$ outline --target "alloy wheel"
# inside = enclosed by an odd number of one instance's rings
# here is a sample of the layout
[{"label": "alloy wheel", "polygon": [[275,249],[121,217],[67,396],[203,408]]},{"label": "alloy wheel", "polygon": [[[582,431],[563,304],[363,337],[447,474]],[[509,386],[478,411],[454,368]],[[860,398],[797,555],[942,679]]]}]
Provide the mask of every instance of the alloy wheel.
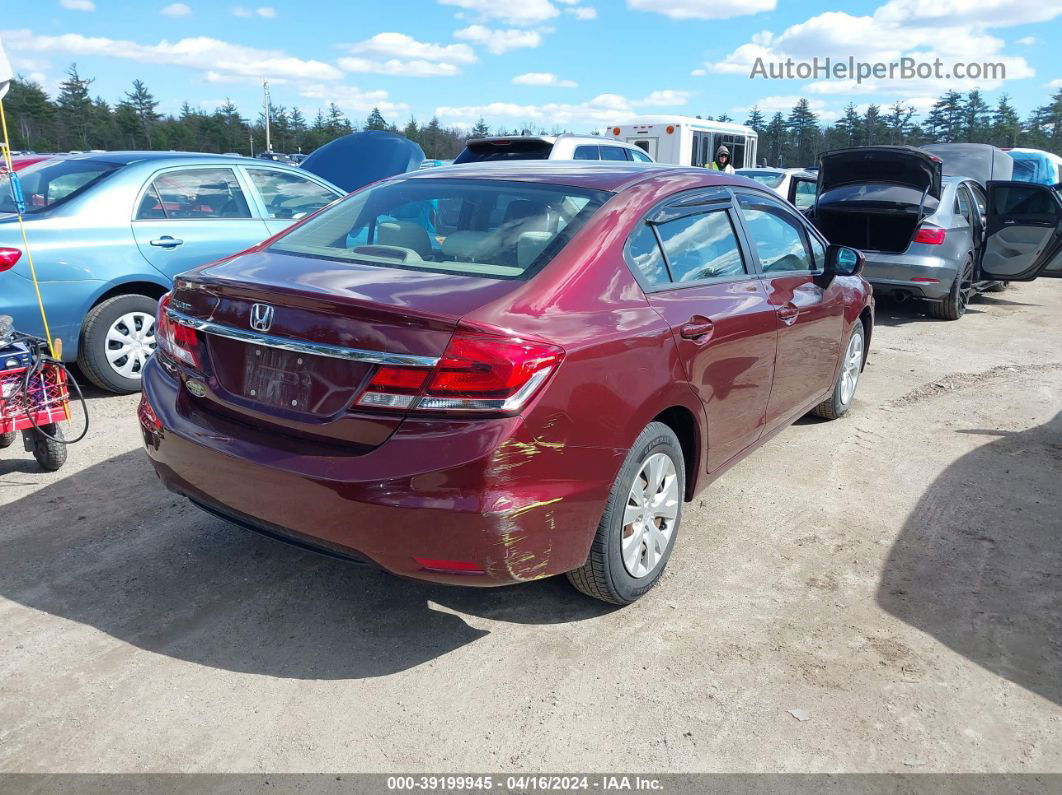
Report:
[{"label": "alloy wheel", "polygon": [[843,405],[847,405],[853,398],[861,371],[864,352],[862,329],[857,326],[852,335],[845,353],[842,365],[840,398]]},{"label": "alloy wheel", "polygon": [[621,552],[625,569],[632,577],[639,579],[649,576],[656,570],[664,556],[672,539],[679,510],[680,498],[676,468],[671,458],[663,453],[656,453],[645,459],[635,478],[627,499],[623,519]]}]

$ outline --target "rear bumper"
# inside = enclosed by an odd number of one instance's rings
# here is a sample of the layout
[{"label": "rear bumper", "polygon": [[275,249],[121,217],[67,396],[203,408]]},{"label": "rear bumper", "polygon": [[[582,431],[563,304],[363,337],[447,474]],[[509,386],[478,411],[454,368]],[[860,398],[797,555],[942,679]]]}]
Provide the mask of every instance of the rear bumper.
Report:
[{"label": "rear bumper", "polygon": [[[503,585],[561,573],[583,565],[601,515],[612,478],[625,451],[570,447],[526,434],[522,417],[475,421],[406,420],[386,442],[367,452],[345,455],[332,450],[317,456],[285,452],[283,436],[266,447],[210,424],[208,416],[195,411],[195,399],[153,359],[144,374],[144,398],[152,412],[141,412],[141,425],[149,458],[165,487],[248,528],[336,555],[370,562],[396,575],[438,582],[474,586]],[[427,570],[413,558],[474,563],[484,571],[479,574],[455,574]]]},{"label": "rear bumper", "polygon": [[[911,297],[938,300],[947,297],[958,271],[957,263],[950,259],[933,256],[901,255],[888,255],[871,252],[866,254],[863,276],[873,285],[876,295],[883,296],[905,294]],[[934,278],[935,282],[919,281]]]}]

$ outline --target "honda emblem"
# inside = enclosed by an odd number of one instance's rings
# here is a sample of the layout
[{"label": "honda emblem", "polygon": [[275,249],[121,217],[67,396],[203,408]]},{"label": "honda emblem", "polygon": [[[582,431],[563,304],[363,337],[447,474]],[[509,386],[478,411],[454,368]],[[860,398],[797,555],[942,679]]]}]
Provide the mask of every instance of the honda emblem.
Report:
[{"label": "honda emblem", "polygon": [[252,329],[262,332],[268,332],[272,325],[274,314],[274,307],[268,304],[254,303],[251,308],[250,325]]}]

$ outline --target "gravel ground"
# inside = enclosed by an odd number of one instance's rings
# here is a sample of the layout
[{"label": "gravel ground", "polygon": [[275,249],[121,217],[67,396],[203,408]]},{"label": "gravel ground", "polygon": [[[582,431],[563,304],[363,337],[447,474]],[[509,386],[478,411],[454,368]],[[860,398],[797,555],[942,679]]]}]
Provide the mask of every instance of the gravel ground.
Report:
[{"label": "gravel ground", "polygon": [[871,771],[1062,771],[1062,334],[1062,284],[1045,280],[981,299],[957,324],[931,320],[907,305],[881,305],[871,358],[850,416],[834,423],[804,419],[733,469],[687,508],[678,547],[662,585],[636,606],[616,610],[581,597],[561,578],[497,590],[463,590],[417,584],[289,548],[210,517],[160,488],[140,449],[134,414],[137,398],[91,395],[92,432],[59,474],[41,474],[19,444],[0,453],[0,771]]}]

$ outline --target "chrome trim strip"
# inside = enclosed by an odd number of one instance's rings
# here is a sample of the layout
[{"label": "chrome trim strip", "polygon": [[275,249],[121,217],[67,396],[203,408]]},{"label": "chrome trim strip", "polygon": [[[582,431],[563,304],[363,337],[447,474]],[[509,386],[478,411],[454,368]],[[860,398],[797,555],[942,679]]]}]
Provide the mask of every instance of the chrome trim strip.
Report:
[{"label": "chrome trim strip", "polygon": [[292,339],[237,329],[202,319],[192,317],[168,308],[167,313],[170,319],[177,323],[190,327],[198,331],[261,346],[308,354],[371,364],[406,367],[434,367],[439,361],[438,357],[434,357],[366,350]]}]

